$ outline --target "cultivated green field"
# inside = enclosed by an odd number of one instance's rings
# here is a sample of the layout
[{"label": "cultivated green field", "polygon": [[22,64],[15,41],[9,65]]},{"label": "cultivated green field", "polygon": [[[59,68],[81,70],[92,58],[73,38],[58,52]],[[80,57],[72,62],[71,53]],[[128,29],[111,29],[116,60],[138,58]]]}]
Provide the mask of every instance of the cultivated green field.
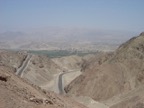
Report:
[{"label": "cultivated green field", "polygon": [[52,51],[46,50],[29,50],[31,51],[27,51],[30,53],[40,55],[45,55],[51,58],[61,57],[66,56],[74,55],[83,56],[89,54],[94,54],[98,52],[89,52],[75,51],[61,50],[50,50]]}]

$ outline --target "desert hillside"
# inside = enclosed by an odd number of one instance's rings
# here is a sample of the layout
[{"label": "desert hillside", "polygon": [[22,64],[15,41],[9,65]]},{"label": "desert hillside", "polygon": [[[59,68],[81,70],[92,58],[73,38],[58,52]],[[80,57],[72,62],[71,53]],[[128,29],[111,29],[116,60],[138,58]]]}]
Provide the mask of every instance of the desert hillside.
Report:
[{"label": "desert hillside", "polygon": [[45,91],[36,86],[33,85],[28,83],[27,81],[19,77],[14,74],[15,70],[14,68],[7,65],[0,65],[0,102],[0,108],[85,108],[84,106],[80,104],[65,96],[61,96],[53,93],[54,92]]},{"label": "desert hillside", "polygon": [[[58,72],[62,71],[60,67],[53,62],[49,57],[45,56],[36,55],[32,55],[29,61],[29,63],[26,69],[27,70],[24,70],[23,74],[24,75],[20,76],[32,83],[39,86],[40,85],[44,83],[46,83],[53,79],[53,77],[54,75],[60,73]],[[22,66],[23,63],[26,59],[29,54],[25,51],[12,51],[0,50],[0,59],[1,63],[0,63],[1,65],[10,67],[14,69],[15,70],[14,73],[16,72],[18,68]]]},{"label": "desert hillside", "polygon": [[[25,79],[31,83],[35,85],[39,86],[47,90],[55,91],[55,82],[56,78],[60,73],[65,72],[77,70],[81,70],[81,65],[83,62],[83,58],[79,56],[73,56],[75,55],[69,56],[58,58],[51,58],[45,55],[43,55],[31,54],[26,51],[16,51],[4,50],[0,50],[0,63],[1,65],[10,67],[14,69],[14,73],[17,73],[17,71],[23,64],[23,63],[27,61],[28,58],[28,62],[26,67],[23,71],[21,75],[18,75],[21,77]],[[73,77],[72,78],[73,80]]]},{"label": "desert hillside", "polygon": [[[105,101],[113,97],[114,96],[119,95],[124,93],[128,93],[133,90],[137,88],[142,86],[144,82],[144,33],[142,33],[137,37],[135,37],[131,39],[125,43],[120,46],[113,55],[110,56],[102,62],[93,61],[88,64],[84,70],[83,74],[77,78],[68,85],[65,89],[66,90],[68,94],[80,95],[89,96],[98,101]],[[140,98],[142,98],[140,94],[140,96],[136,95]],[[131,105],[134,107],[136,104]],[[129,106],[124,107],[128,108]]]},{"label": "desert hillside", "polygon": [[[91,108],[97,108],[95,107],[104,108],[143,108],[144,104],[143,102],[144,98],[144,85],[143,87],[144,81],[144,33],[141,33],[140,35],[129,40],[123,44],[114,52],[101,52],[94,54],[96,55],[91,54],[84,56],[78,56],[74,55],[57,58],[50,58],[46,56],[42,55],[35,55],[28,53],[25,51],[16,51],[0,50],[0,79],[1,87],[0,96],[4,99],[0,101],[1,106],[2,104],[2,108],[14,108],[19,106],[23,106],[20,108],[50,108],[82,108],[85,107],[78,103],[79,102]],[[59,77],[62,73],[63,89],[66,85],[65,90],[67,94],[63,96],[58,95],[53,92],[60,93],[58,88],[59,86]],[[17,73],[21,69],[22,69],[18,75]],[[73,101],[71,98],[77,101],[77,102]]]},{"label": "desert hillside", "polygon": [[30,62],[27,68],[24,73],[23,78],[27,79],[28,80],[32,83],[39,86],[47,83],[52,80],[55,74],[57,74],[62,71],[60,67],[54,63],[51,59],[45,56],[35,55],[34,54],[31,58]]},{"label": "desert hillside", "polygon": [[0,50],[0,64],[2,65],[6,65],[12,67],[16,69],[20,67],[22,64],[22,63],[25,59],[27,54],[25,52],[21,51],[18,52],[5,50]]},{"label": "desert hillside", "polygon": [[62,68],[62,69],[66,71],[69,70],[81,69],[81,65],[83,61],[82,57],[74,55],[70,56],[69,56],[58,58],[53,58],[52,61]]}]

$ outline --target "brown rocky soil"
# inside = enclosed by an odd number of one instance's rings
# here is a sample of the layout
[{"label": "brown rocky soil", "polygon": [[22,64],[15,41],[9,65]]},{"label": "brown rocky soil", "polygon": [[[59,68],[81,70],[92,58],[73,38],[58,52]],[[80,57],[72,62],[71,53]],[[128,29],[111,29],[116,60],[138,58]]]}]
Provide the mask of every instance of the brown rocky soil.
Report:
[{"label": "brown rocky soil", "polygon": [[[86,65],[83,74],[77,78],[73,81],[65,88],[69,95],[70,94],[86,96],[89,96],[98,101],[104,101],[108,100],[114,96],[121,95],[124,93],[131,92],[131,91],[136,89],[144,84],[144,34],[142,33],[141,32],[140,36],[136,37],[133,38],[128,41],[120,46],[113,55],[107,57],[105,56],[99,58],[108,58],[101,61],[103,62],[97,61],[93,62],[93,60]],[[143,108],[143,97],[144,93],[142,91],[138,98],[141,98],[135,103],[137,104],[133,103],[135,98],[138,99],[135,97],[131,98],[127,101],[126,101],[122,104],[114,107],[112,108]],[[131,103],[130,107],[127,104]],[[135,91],[131,96],[136,93]]]},{"label": "brown rocky soil", "polygon": [[57,74],[62,71],[61,67],[60,67],[56,64],[49,58],[45,56],[35,55],[33,55],[27,68],[24,73],[23,78],[24,78],[28,80],[32,83],[36,85],[40,86],[44,84],[46,84],[52,80],[54,75]]},{"label": "brown rocky soil", "polygon": [[51,60],[64,70],[66,71],[71,70],[81,69],[81,65],[83,61],[82,58],[82,57],[74,55],[70,56],[69,56],[58,58],[54,58]]},{"label": "brown rocky soil", "polygon": [[40,89],[39,87],[29,84],[27,81],[20,78],[14,74],[14,68],[6,66],[4,66],[0,65],[0,102],[0,108],[85,108],[84,106],[74,101],[68,97],[64,96],[62,96],[55,94],[52,92],[45,91]]},{"label": "brown rocky soil", "polygon": [[23,51],[18,52],[12,51],[0,50],[0,65],[4,65],[15,68],[15,69],[21,66],[23,61],[24,61],[26,57],[26,53],[22,52]]},{"label": "brown rocky soil", "polygon": [[[135,37],[123,44],[113,53],[101,53],[98,55],[88,57],[80,58],[75,56],[59,58],[51,60],[48,57],[35,55],[31,57],[30,63],[24,74],[24,80],[15,75],[16,68],[20,67],[23,61],[25,60],[27,53],[21,52],[14,52],[1,50],[0,53],[0,97],[0,108],[85,108],[84,106],[74,101],[70,97],[71,95],[78,96],[83,96],[90,97],[95,100],[102,105],[110,106],[108,107],[113,108],[144,108],[144,85],[143,87],[144,81],[144,33],[142,33],[137,37]],[[65,69],[67,70],[70,69],[72,70],[76,68],[82,68],[82,74],[72,81],[69,85],[65,87],[65,89],[69,96],[61,96],[51,92],[43,90],[39,87],[35,86],[37,85],[40,86],[41,84],[48,83],[53,77],[53,75],[57,74]],[[29,82],[34,83],[29,85]]]}]

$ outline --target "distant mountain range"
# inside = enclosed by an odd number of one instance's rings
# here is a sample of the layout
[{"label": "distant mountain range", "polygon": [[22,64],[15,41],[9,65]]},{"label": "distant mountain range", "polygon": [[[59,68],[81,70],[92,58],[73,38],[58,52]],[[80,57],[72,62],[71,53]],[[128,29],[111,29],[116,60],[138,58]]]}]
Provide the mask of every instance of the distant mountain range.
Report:
[{"label": "distant mountain range", "polygon": [[118,45],[130,38],[132,38],[130,37],[136,34],[131,32],[110,31],[105,31],[90,29],[78,29],[58,28],[46,28],[48,29],[39,30],[35,30],[24,32],[14,32],[10,31],[2,33],[0,33],[0,49],[18,49],[45,50],[56,50],[65,49],[84,50],[102,50],[107,49],[111,50],[116,49]]}]

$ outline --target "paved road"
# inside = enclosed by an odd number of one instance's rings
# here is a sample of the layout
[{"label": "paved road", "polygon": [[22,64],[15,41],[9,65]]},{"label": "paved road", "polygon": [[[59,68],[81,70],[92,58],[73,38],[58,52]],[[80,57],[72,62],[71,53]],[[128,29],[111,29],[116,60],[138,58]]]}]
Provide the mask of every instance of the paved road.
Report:
[{"label": "paved road", "polygon": [[65,94],[64,88],[63,85],[63,81],[62,76],[66,73],[63,73],[59,75],[58,84],[59,94]]},{"label": "paved road", "polygon": [[63,80],[63,75],[66,74],[74,72],[77,72],[79,70],[70,70],[72,71],[65,72],[60,74],[58,78],[58,84],[59,94],[65,94],[66,93],[64,89]]},{"label": "paved road", "polygon": [[19,75],[21,78],[23,75],[23,73],[27,67],[29,63],[32,56],[33,55],[30,55],[28,54],[25,60],[24,62],[23,60],[23,62],[21,66],[21,67],[18,68],[16,72],[16,75]]}]

